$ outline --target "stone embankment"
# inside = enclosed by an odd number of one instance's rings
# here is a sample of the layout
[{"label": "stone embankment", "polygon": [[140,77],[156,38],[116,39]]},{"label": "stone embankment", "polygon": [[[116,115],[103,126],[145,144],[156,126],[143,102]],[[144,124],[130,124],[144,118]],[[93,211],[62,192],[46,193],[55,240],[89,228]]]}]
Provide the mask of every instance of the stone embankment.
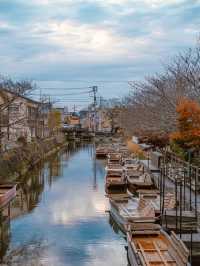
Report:
[{"label": "stone embankment", "polygon": [[58,151],[67,144],[65,137],[61,134],[57,135],[45,140],[36,140],[30,143],[21,143],[18,147],[3,153],[0,159],[0,183],[9,182],[13,182],[20,176],[25,174],[38,163],[44,160],[48,157],[54,153]]}]

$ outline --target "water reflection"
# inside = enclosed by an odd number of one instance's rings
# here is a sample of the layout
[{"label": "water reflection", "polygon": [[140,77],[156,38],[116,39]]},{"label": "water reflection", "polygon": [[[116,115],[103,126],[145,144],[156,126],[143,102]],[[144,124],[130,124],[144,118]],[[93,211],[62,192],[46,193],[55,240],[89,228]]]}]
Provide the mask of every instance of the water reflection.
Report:
[{"label": "water reflection", "polygon": [[122,266],[127,265],[126,252],[124,248],[126,243],[122,237],[114,232],[109,223],[109,215],[105,212],[108,208],[108,201],[104,194],[104,166],[102,162],[94,160],[94,151],[91,145],[86,145],[78,146],[73,144],[70,148],[61,152],[54,156],[47,162],[30,173],[20,181],[17,198],[13,203],[11,211],[11,236],[10,240],[6,241],[7,245],[4,249],[4,263],[7,265],[18,265],[22,266],[29,265],[56,265],[60,266],[65,265],[73,266],[88,265],[109,265]]},{"label": "water reflection", "polygon": [[126,239],[126,237],[124,233],[120,228],[116,222],[113,218],[111,214],[109,212],[109,223],[115,233],[120,235]]},{"label": "water reflection", "polygon": [[8,216],[1,215],[0,218],[0,261],[2,262],[5,255],[9,246],[10,242],[10,221],[8,217]]}]

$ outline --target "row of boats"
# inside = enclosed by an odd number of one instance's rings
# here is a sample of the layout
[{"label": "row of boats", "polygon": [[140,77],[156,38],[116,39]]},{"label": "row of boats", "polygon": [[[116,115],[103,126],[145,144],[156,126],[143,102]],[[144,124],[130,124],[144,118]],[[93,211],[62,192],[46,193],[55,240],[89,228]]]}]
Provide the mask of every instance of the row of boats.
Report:
[{"label": "row of boats", "polygon": [[161,204],[160,192],[155,186],[151,175],[139,161],[133,157],[126,146],[121,144],[116,144],[97,147],[96,152],[96,157],[101,158],[107,158],[105,181],[105,190],[110,202],[110,213],[113,218],[127,238],[128,248],[128,258],[131,266],[183,266],[188,265],[189,252],[185,245],[177,236],[174,232],[167,233],[159,224],[161,213],[161,205],[163,204],[165,210],[173,210],[176,205],[175,197],[173,193],[167,193],[164,198]]}]

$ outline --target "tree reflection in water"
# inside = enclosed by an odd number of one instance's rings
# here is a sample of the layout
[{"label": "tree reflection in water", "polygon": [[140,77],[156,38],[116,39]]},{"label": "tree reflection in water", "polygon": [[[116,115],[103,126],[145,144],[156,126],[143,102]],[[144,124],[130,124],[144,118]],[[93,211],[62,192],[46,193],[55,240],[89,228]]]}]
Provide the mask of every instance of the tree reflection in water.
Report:
[{"label": "tree reflection in water", "polygon": [[22,266],[33,265],[60,265],[64,266],[93,265],[108,265],[125,266],[127,263],[124,251],[124,240],[119,236],[114,234],[108,222],[108,215],[105,213],[107,201],[104,190],[104,162],[95,159],[93,146],[86,144],[80,145],[70,144],[68,149],[65,149],[30,171],[23,177],[18,180],[19,184],[16,199],[13,201],[11,211],[11,236],[9,230],[2,249],[1,257],[6,265],[18,265]]}]

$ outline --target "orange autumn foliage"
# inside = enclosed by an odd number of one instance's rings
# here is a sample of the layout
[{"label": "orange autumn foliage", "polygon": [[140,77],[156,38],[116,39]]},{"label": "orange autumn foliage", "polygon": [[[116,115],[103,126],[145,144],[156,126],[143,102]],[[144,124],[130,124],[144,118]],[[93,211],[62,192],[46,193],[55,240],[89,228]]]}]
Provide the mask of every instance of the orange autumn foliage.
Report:
[{"label": "orange autumn foliage", "polygon": [[200,147],[200,104],[195,101],[188,99],[183,99],[178,105],[176,110],[178,115],[177,121],[177,125],[178,131],[171,134],[171,140],[175,141],[182,145],[183,147],[188,148],[195,148],[196,146]]},{"label": "orange autumn foliage", "polygon": [[127,142],[127,144],[129,151],[133,153],[138,156],[143,155],[143,152],[138,144],[134,143],[130,140]]}]

